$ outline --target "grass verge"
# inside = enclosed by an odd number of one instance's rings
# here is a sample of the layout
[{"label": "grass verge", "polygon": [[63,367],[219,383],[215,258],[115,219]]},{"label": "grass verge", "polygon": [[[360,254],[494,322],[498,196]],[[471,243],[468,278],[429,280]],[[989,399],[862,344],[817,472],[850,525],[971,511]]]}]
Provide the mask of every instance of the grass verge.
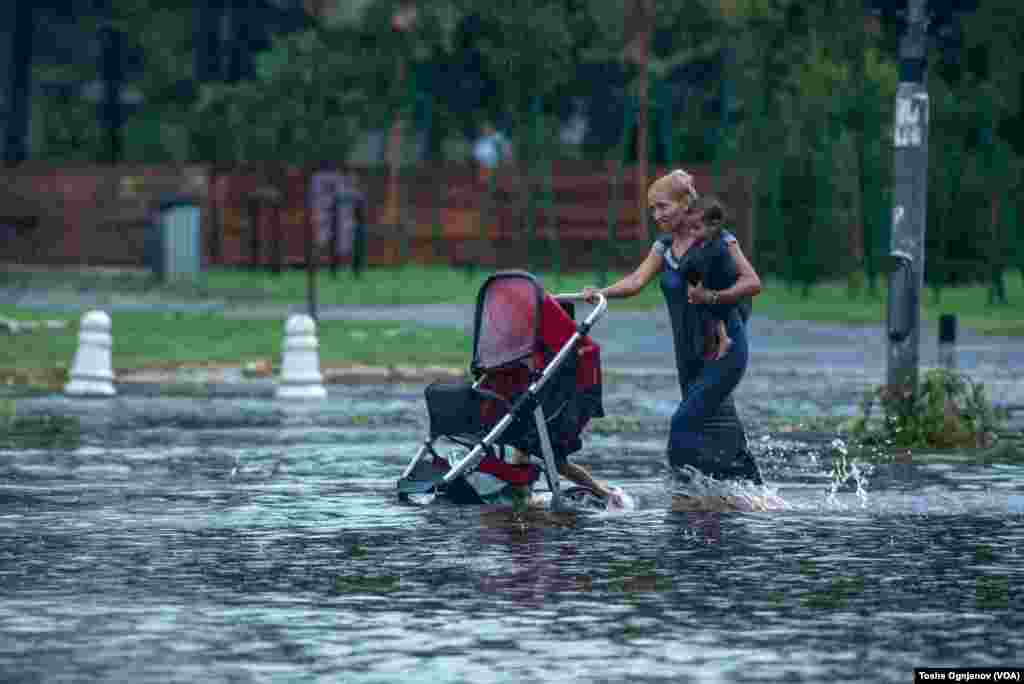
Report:
[{"label": "grass verge", "polygon": [[[189,300],[218,299],[231,303],[294,304],[306,302],[308,279],[303,270],[288,270],[277,276],[265,270],[214,268],[204,272],[197,284],[161,284],[144,271],[41,271],[28,269],[0,272],[0,287],[48,289],[59,299],[61,292],[70,297],[82,291],[111,296],[171,297]],[[441,303],[472,304],[489,270],[468,272],[443,266],[410,265],[402,267],[368,269],[359,279],[342,269],[335,278],[326,270],[319,271],[316,279],[318,303],[322,306],[410,306]],[[782,320],[800,320],[854,324],[879,324],[885,321],[887,297],[883,278],[875,291],[865,287],[853,290],[845,282],[823,282],[806,291],[768,276],[763,293],[754,302],[755,315]],[[1024,279],[1018,271],[1006,274],[1007,304],[988,305],[988,285],[975,285],[939,290],[927,289],[921,301],[924,321],[936,321],[941,314],[956,314],[962,327],[984,334],[1024,336]],[[598,284],[598,275],[591,271],[571,273],[536,273],[548,291],[555,293],[581,290],[585,286]],[[616,309],[647,309],[663,305],[660,290],[654,282],[637,297],[612,303]],[[609,273],[610,283],[624,274]]]},{"label": "grass verge", "polygon": [[[0,287],[42,289],[71,294],[85,291],[99,294],[168,297],[183,299],[220,299],[240,304],[251,303],[294,304],[306,302],[309,277],[303,269],[288,269],[277,275],[266,269],[218,268],[205,270],[196,283],[161,283],[146,271],[102,269],[49,271],[26,269],[0,271]],[[480,286],[492,271],[480,269],[471,271],[443,266],[410,264],[402,267],[371,268],[357,278],[348,270],[341,270],[333,277],[328,269],[319,269],[315,278],[318,302],[323,306],[389,306],[446,303],[473,304]],[[556,293],[581,290],[584,286],[597,284],[597,276],[592,272],[558,274],[537,272],[547,291]],[[660,293],[653,286],[639,298],[629,302],[634,306],[652,306],[660,301]],[[608,278],[617,278],[623,274],[611,273]]]},{"label": "grass verge", "polygon": [[[754,314],[780,320],[800,320],[857,324],[882,324],[886,319],[887,295],[885,282],[880,282],[875,293],[866,287],[853,291],[843,282],[828,282],[814,286],[806,296],[801,288],[768,277],[763,293],[754,301]],[[975,285],[937,290],[928,287],[922,295],[922,317],[924,321],[936,322],[943,313],[956,315],[962,328],[968,328],[980,334],[1015,336],[1024,336],[1024,279],[1018,271],[1006,275],[1007,304],[988,305],[988,285]]]},{"label": "grass verge", "polygon": [[[114,320],[112,357],[115,371],[152,367],[172,367],[196,364],[222,364],[242,365],[248,362],[279,361],[283,344],[284,320],[238,320],[217,314],[118,312]],[[471,339],[461,329],[417,326],[408,323],[323,321],[318,330],[321,364],[328,367],[358,364],[389,366],[401,364],[467,366],[471,352]],[[26,320],[68,320],[67,328],[7,336],[0,348],[0,381],[15,384],[34,384],[33,378],[45,385],[60,383],[71,364],[77,345],[79,314],[26,311],[0,305],[0,316]]]}]

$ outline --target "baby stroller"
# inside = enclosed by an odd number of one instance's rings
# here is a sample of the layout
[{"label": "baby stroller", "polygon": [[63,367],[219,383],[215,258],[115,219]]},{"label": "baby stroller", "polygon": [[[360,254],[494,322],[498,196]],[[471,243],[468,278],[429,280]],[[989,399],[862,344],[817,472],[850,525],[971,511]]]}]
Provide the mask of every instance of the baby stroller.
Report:
[{"label": "baby stroller", "polygon": [[[400,498],[407,501],[412,494],[437,494],[457,503],[475,504],[509,501],[508,495],[528,493],[543,472],[551,493],[551,507],[560,508],[563,498],[556,462],[581,448],[580,433],[591,418],[604,416],[601,389],[600,348],[587,336],[595,322],[603,316],[607,305],[603,297],[583,322],[575,324],[573,302],[583,298],[579,293],[555,297],[545,292],[535,277],[524,271],[501,271],[488,277],[478,293],[474,317],[473,354],[470,369],[473,382],[434,382],[424,390],[429,419],[429,435],[396,482]],[[454,458],[438,453],[442,443],[457,447]],[[508,446],[520,452],[510,454]]]}]

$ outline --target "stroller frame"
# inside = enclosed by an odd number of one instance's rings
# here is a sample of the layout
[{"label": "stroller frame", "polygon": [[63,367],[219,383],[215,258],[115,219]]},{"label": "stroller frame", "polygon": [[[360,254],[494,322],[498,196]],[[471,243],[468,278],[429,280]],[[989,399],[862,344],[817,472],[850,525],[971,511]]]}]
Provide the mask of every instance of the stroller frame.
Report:
[{"label": "stroller frame", "polygon": [[[596,306],[582,322],[576,324],[576,329],[542,370],[540,375],[513,403],[503,402],[508,406],[507,411],[487,433],[472,447],[468,453],[446,471],[439,481],[423,481],[422,494],[449,484],[475,467],[500,439],[503,434],[517,418],[531,414],[539,439],[544,465],[543,469],[551,494],[551,507],[556,510],[562,508],[562,495],[554,453],[543,408],[538,398],[540,391],[548,381],[577,349],[580,342],[590,331],[593,326],[604,314],[607,308],[606,298],[598,293]],[[403,471],[397,484],[400,491],[422,459],[429,454],[436,455],[433,446],[440,437],[428,437]],[[472,390],[490,398],[493,393],[480,387],[488,380],[487,372],[483,372],[472,385]],[[583,301],[583,293],[552,295],[558,303]]]}]

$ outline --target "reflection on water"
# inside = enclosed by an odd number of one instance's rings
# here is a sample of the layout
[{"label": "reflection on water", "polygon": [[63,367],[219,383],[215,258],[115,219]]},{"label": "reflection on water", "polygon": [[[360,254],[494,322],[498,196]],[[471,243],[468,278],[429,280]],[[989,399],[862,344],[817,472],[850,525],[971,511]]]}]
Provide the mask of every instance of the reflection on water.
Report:
[{"label": "reflection on water", "polygon": [[271,402],[148,400],[91,403],[49,399],[34,407],[77,414],[82,432],[77,444],[0,450],[0,669],[6,681],[196,681],[493,682],[516,681],[909,681],[914,666],[1014,665],[1024,648],[1019,587],[1024,574],[1024,466],[950,463],[837,464],[836,444],[754,439],[772,490],[787,502],[784,510],[758,514],[673,511],[658,435],[593,434],[580,460],[637,497],[638,510],[629,513],[515,517],[503,510],[398,504],[392,483],[423,435],[419,393],[381,387],[325,406],[283,408]]}]

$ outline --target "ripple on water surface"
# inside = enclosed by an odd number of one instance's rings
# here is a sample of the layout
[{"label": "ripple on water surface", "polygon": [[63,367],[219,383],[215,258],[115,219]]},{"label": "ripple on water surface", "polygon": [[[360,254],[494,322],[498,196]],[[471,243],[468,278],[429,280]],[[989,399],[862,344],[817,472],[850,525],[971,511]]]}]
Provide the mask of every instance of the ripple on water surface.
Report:
[{"label": "ripple on water surface", "polygon": [[583,513],[547,522],[438,503],[421,507],[397,503],[393,482],[424,434],[420,394],[383,393],[377,418],[373,396],[359,393],[353,406],[283,411],[271,402],[242,402],[232,407],[161,402],[153,413],[137,407],[101,420],[81,407],[83,430],[79,445],[0,450],[0,670],[13,680],[136,681],[512,681],[906,681],[918,665],[1009,665],[1024,648],[1021,602],[1024,470],[1014,464],[910,463],[860,464],[857,476],[836,467],[829,442],[754,440],[770,486],[788,505],[772,513],[676,512],[663,464],[663,435],[648,433],[661,417],[647,412],[622,428],[589,434],[579,460],[635,496],[640,509],[621,515]]}]

